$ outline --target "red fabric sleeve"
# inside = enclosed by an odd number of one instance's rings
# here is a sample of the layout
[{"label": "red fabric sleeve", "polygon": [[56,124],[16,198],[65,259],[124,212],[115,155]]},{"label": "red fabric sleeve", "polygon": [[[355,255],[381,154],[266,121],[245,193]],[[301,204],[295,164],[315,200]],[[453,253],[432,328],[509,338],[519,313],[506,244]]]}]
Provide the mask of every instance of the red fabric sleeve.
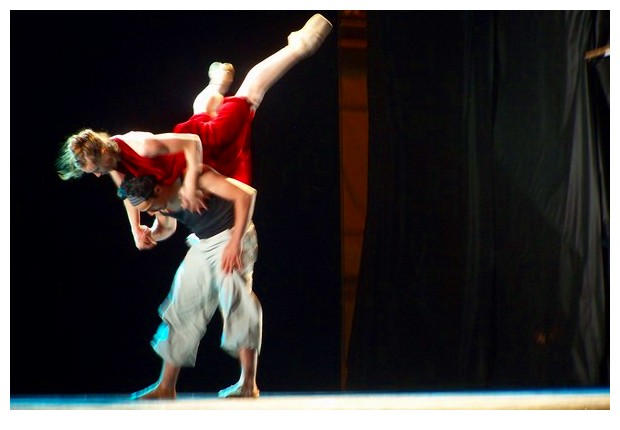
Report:
[{"label": "red fabric sleeve", "polygon": [[122,140],[116,137],[113,140],[117,142],[121,151],[121,159],[116,169],[119,172],[136,176],[144,176],[153,175],[161,185],[170,185],[183,174],[186,165],[185,154],[182,152],[172,154],[168,154],[150,158],[141,156]]}]

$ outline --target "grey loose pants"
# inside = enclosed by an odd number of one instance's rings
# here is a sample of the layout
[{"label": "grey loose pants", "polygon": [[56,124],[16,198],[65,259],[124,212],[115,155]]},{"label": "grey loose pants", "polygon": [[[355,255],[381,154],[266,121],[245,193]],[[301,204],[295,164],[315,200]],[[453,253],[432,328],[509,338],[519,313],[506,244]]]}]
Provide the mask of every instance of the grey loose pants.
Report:
[{"label": "grey loose pants", "polygon": [[231,237],[231,230],[227,230],[207,239],[203,239],[191,246],[175,275],[169,295],[159,308],[159,313],[163,321],[151,343],[156,353],[166,362],[179,367],[194,367],[199,344],[215,311],[219,307],[223,320],[223,330],[221,340],[221,348],[234,357],[238,357],[238,351],[242,348],[251,348],[260,353],[262,338],[262,309],[260,303],[252,290],[253,267],[257,257],[257,234],[251,223],[243,239],[243,269],[225,275],[221,269],[221,258],[223,250]]}]

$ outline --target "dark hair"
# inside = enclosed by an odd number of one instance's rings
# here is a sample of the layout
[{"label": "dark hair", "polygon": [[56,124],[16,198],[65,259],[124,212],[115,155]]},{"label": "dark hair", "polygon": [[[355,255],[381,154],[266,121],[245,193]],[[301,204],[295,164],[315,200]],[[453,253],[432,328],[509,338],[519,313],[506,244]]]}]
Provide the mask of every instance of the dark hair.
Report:
[{"label": "dark hair", "polygon": [[157,182],[154,176],[143,176],[137,177],[127,174],[117,191],[118,197],[122,199],[128,198],[131,204],[135,206],[151,197]]}]

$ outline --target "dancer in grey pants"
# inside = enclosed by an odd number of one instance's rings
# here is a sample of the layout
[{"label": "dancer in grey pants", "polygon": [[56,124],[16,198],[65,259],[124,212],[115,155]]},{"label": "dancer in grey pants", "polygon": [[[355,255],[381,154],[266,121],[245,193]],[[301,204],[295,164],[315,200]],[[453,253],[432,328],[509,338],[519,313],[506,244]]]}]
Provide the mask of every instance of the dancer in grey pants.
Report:
[{"label": "dancer in grey pants", "polygon": [[188,240],[191,246],[185,258],[177,270],[170,293],[159,309],[163,321],[152,342],[152,346],[163,362],[161,375],[157,383],[133,395],[133,399],[172,399],[176,397],[176,385],[181,368],[195,365],[198,346],[216,309],[220,309],[223,318],[222,349],[241,361],[241,375],[237,383],[219,392],[219,397],[259,397],[256,381],[256,368],[262,340],[262,311],[260,303],[252,290],[252,274],[257,255],[257,237],[252,220],[256,191],[251,187],[231,178],[227,178],[204,165],[198,181],[199,190],[210,197],[207,202],[209,209],[199,214],[182,209],[178,195],[181,179],[171,186],[158,185],[153,176],[125,178],[119,189],[120,195],[141,211],[146,211],[156,216],[152,227],[143,228],[153,241],[158,242],[171,236],[176,229],[177,221],[184,223],[193,233]]}]

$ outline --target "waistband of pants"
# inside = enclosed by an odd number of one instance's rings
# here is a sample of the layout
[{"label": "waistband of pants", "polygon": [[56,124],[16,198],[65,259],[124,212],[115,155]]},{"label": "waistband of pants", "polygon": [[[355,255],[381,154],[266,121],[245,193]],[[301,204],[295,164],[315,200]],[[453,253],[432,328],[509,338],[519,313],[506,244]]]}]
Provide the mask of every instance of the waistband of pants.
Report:
[{"label": "waistband of pants", "polygon": [[[234,228],[230,228],[232,229],[227,229],[211,237],[202,239],[198,238],[196,234],[192,233],[188,235],[185,241],[188,247],[190,247],[199,243],[209,244],[210,243],[216,243],[226,239],[230,237]],[[246,230],[245,234],[255,231],[255,228],[253,222],[250,222]]]}]

